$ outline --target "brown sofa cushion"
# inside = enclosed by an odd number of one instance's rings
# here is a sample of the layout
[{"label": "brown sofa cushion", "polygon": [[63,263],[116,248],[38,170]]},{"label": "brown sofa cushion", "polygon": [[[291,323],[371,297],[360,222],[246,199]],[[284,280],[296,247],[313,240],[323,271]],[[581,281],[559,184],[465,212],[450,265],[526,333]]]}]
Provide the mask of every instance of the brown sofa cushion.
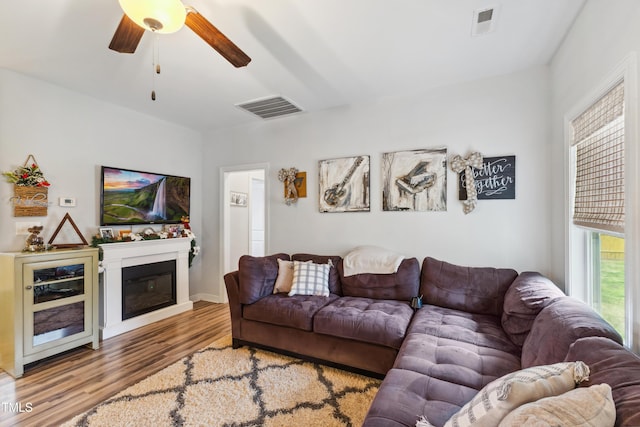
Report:
[{"label": "brown sofa cushion", "polygon": [[608,338],[622,344],[622,339],[616,330],[589,306],[575,298],[564,296],[553,300],[539,313],[534,322],[531,330],[522,347],[522,367],[525,368],[536,365],[542,365],[555,363],[563,361],[572,343],[580,338],[594,336],[600,336]]},{"label": "brown sofa cushion", "polygon": [[565,295],[552,281],[538,273],[534,272],[522,272],[514,281],[505,294],[504,305],[504,309],[501,321],[503,328],[515,344],[522,346],[526,338],[530,331],[534,321],[539,312],[545,307],[554,299]]},{"label": "brown sofa cushion", "polygon": [[420,289],[420,293],[424,296],[424,303],[475,313],[490,314],[501,316],[505,294],[508,288],[517,276],[517,271],[510,269],[468,267],[458,266],[428,257],[423,261]]},{"label": "brown sofa cushion", "polygon": [[252,304],[244,306],[243,311],[243,318],[256,321],[290,327],[308,331],[312,331],[314,315],[323,307],[339,297],[335,295],[331,295],[328,297],[299,295],[289,296],[285,294],[275,294],[264,297]]},{"label": "brown sofa cushion", "polygon": [[329,289],[331,294],[342,295],[341,283],[337,268],[342,261],[341,256],[326,256],[303,253],[297,253],[291,256],[291,259],[295,261],[311,261],[318,264],[327,264],[330,260],[334,268],[330,268],[329,277]]},{"label": "brown sofa cushion", "polygon": [[398,349],[400,348],[413,313],[408,303],[392,300],[379,300],[367,298],[345,296],[335,300],[318,311],[314,318],[313,330],[318,333],[377,344]]},{"label": "brown sofa cushion", "polygon": [[361,274],[345,277],[342,262],[339,263],[338,267],[343,295],[347,296],[389,300],[409,301],[412,297],[417,296],[420,280],[420,264],[416,258],[409,258],[403,260],[396,273],[390,274]]},{"label": "brown sofa cushion", "polygon": [[247,255],[243,255],[239,260],[239,299],[242,304],[251,304],[263,297],[272,294],[279,269],[277,260],[278,258],[288,260],[290,259],[289,255],[282,253],[261,257],[255,257]]},{"label": "brown sofa cushion", "polygon": [[616,408],[616,426],[640,426],[640,358],[633,353],[617,343],[607,338],[599,337],[589,337],[579,339],[572,344],[564,361],[582,361],[590,367],[590,380],[579,385],[586,388],[591,385],[605,383],[611,386]]}]

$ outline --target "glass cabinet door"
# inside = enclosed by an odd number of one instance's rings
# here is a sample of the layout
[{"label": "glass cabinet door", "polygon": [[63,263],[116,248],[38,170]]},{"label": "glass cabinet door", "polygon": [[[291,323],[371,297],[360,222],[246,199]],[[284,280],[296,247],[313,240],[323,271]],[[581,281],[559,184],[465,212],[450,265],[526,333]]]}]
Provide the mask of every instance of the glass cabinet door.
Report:
[{"label": "glass cabinet door", "polygon": [[33,304],[37,304],[53,300],[84,294],[84,263],[60,266],[48,268],[38,268],[33,270],[32,275],[29,279],[33,280]]},{"label": "glass cabinet door", "polygon": [[90,306],[92,265],[91,258],[83,257],[79,258],[24,264],[24,350],[27,354],[86,335],[90,335],[92,327]]}]

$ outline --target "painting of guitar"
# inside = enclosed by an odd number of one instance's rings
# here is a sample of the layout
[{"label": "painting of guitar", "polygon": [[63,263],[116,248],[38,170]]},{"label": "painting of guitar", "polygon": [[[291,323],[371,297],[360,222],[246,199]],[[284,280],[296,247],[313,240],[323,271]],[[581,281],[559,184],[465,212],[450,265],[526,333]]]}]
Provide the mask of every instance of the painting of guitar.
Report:
[{"label": "painting of guitar", "polygon": [[368,156],[357,156],[359,157],[337,159],[329,160],[320,162],[321,212],[365,211],[369,211],[369,175],[368,171],[369,165]]},{"label": "painting of guitar", "polygon": [[358,167],[364,159],[361,155],[360,157],[357,157],[355,161],[342,181],[339,183],[326,190],[324,194],[324,199],[326,203],[332,206],[338,205],[343,199],[346,194],[345,186],[349,181]]}]

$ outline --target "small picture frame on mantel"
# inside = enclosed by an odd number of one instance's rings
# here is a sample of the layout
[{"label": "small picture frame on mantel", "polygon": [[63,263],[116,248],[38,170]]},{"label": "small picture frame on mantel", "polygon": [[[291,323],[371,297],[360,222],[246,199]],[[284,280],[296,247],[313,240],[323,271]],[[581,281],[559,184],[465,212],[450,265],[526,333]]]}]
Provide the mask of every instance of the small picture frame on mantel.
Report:
[{"label": "small picture frame on mantel", "polygon": [[100,228],[99,231],[100,233],[100,237],[103,239],[114,239],[114,232],[113,228]]}]

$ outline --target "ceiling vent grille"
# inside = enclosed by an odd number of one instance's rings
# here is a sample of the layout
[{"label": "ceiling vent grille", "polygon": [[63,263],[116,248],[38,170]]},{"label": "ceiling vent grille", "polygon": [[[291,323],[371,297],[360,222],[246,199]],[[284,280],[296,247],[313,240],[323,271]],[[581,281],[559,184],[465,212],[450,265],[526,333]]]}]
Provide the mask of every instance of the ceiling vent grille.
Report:
[{"label": "ceiling vent grille", "polygon": [[300,112],[303,110],[290,101],[280,96],[274,96],[272,97],[254,100],[238,104],[236,106],[255,115],[264,119],[269,119]]},{"label": "ceiling vent grille", "polygon": [[472,26],[472,35],[475,36],[487,34],[492,32],[495,30],[499,8],[497,7],[489,7],[491,8],[481,9],[474,11],[473,21]]}]

